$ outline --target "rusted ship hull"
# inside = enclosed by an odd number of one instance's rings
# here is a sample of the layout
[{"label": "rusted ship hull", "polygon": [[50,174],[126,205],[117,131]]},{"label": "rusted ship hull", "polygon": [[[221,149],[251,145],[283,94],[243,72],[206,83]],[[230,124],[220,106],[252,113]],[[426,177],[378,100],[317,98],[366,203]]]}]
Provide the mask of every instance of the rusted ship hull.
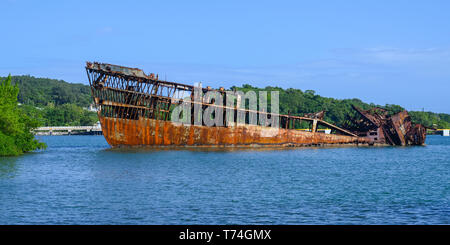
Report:
[{"label": "rusted ship hull", "polygon": [[[196,100],[197,87],[189,85],[161,80],[154,74],[147,75],[140,69],[101,63],[93,63],[87,62],[86,69],[92,93],[102,127],[103,134],[107,141],[112,147],[127,146],[159,146],[234,147],[264,147],[297,146],[336,145],[354,145],[365,144],[372,145],[376,143],[371,137],[360,137],[356,134],[329,123],[323,120],[324,112],[303,116],[283,115],[261,109],[257,111],[248,108],[239,103],[247,99],[237,96],[235,105],[229,105],[230,92],[223,89],[200,88],[200,94],[216,93],[220,95],[213,101],[205,101],[204,96],[200,101]],[[214,119],[218,118],[220,123],[212,127],[205,122],[198,122],[196,118],[197,112],[196,107],[215,110]],[[172,120],[173,110],[184,104],[189,102],[187,107],[188,117],[183,123]],[[249,120],[257,113],[258,119],[265,118],[272,120],[272,126],[268,127],[264,120],[260,125]],[[299,131],[295,126],[305,122],[310,123],[310,131]],[[329,134],[318,131],[319,125],[333,132]],[[244,115],[244,121],[240,119],[239,115]],[[228,116],[232,116],[231,122]]]},{"label": "rusted ship hull", "polygon": [[180,123],[143,118],[138,120],[120,119],[100,116],[100,120],[104,136],[109,144],[114,147],[127,146],[174,146],[219,147],[263,147],[314,146],[350,144],[354,145],[363,144],[369,144],[370,140],[366,138],[331,134],[309,132],[290,129],[279,129],[254,125],[246,125],[231,127],[212,127],[189,125],[184,125]]}]

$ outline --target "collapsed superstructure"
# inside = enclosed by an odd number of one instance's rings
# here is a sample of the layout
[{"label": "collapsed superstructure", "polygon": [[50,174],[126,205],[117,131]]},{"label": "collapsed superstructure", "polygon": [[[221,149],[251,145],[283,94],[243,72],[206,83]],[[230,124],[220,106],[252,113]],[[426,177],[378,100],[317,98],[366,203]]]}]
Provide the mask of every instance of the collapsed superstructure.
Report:
[{"label": "collapsed superstructure", "polygon": [[353,120],[358,129],[354,132],[362,137],[370,138],[374,143],[405,146],[406,145],[423,145],[426,138],[426,128],[422,125],[413,123],[407,111],[402,111],[391,116],[386,109],[376,107],[369,110],[364,110],[352,105],[353,109],[357,111],[361,117]]},{"label": "collapsed superstructure", "polygon": [[[142,70],[109,64],[86,62],[86,69],[93,97],[98,110],[98,114],[104,136],[109,144],[114,147],[121,146],[173,146],[256,147],[279,146],[303,146],[349,144],[355,145],[381,143],[381,140],[365,135],[361,137],[356,133],[339,127],[323,120],[324,112],[301,116],[283,115],[262,110],[254,110],[244,107],[240,107],[238,103],[230,105],[225,102],[228,94],[224,89],[199,88],[189,85],[161,80],[154,74],[146,75]],[[212,126],[202,121],[196,121],[195,117],[196,113],[195,108],[207,109],[213,107],[215,120],[224,120],[224,122]],[[179,122],[172,120],[171,116],[175,108],[180,105],[187,106],[189,118],[185,121]],[[194,100],[196,88],[203,94],[214,92],[220,95],[216,100]],[[277,127],[270,127],[251,122],[251,117],[270,118]],[[308,122],[310,126],[308,131],[302,131],[295,128],[302,122]],[[319,127],[326,127],[331,133],[318,132]],[[417,142],[421,140],[414,135],[407,135],[408,143],[411,137]],[[243,115],[244,120],[238,121],[239,115]],[[217,101],[218,98],[225,101]]]}]

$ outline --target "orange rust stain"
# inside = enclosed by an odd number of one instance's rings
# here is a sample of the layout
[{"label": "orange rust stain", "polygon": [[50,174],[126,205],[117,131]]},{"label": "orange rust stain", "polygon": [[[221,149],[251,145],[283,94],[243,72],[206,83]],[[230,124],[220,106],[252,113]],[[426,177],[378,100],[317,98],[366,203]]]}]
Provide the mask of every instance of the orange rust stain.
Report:
[{"label": "orange rust stain", "polygon": [[142,120],[138,121],[140,122],[140,127],[143,128],[141,140],[142,143],[140,144],[145,145],[145,141],[147,136],[148,127],[145,126],[146,120]]},{"label": "orange rust stain", "polygon": [[154,130],[155,135],[154,136],[154,144],[157,145],[159,144],[159,132],[158,134],[159,129],[159,125],[158,121],[155,121]]},{"label": "orange rust stain", "polygon": [[[170,145],[171,142],[170,137],[172,135],[169,135],[169,127],[170,125],[166,123],[163,126],[163,144],[166,145]],[[172,131],[172,132],[176,133],[173,131]]]},{"label": "orange rust stain", "polygon": [[150,144],[151,135],[150,133],[149,120],[145,119],[146,134],[146,138],[144,144]]},{"label": "orange rust stain", "polygon": [[194,143],[194,127],[190,126],[192,127],[189,127],[189,139],[187,144],[189,145],[193,145]]}]

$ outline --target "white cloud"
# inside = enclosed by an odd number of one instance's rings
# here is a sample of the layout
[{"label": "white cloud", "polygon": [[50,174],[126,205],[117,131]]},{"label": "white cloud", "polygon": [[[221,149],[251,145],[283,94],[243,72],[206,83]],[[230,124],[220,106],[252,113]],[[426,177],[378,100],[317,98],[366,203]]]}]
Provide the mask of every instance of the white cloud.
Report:
[{"label": "white cloud", "polygon": [[353,49],[344,49],[338,50],[337,54],[338,54],[342,57],[352,58],[358,60],[366,62],[375,62],[389,64],[417,64],[435,62],[450,62],[450,48],[438,48],[434,47],[426,48],[407,48],[385,47],[375,47],[373,48],[369,48],[357,50]]}]

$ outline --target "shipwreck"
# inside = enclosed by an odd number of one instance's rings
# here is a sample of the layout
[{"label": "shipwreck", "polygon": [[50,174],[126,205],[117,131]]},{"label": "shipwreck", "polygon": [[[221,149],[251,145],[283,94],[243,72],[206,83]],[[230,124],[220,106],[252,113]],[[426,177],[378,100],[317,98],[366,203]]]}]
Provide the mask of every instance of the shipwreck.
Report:
[{"label": "shipwreck", "polygon": [[352,119],[353,122],[356,127],[352,130],[361,137],[371,138],[372,142],[380,144],[399,145],[403,146],[408,145],[423,145],[426,138],[426,128],[422,125],[413,123],[407,111],[402,111],[392,115],[389,115],[388,111],[382,108],[375,107],[369,110],[364,110],[352,105],[353,109],[357,111],[360,116],[361,117]]},{"label": "shipwreck", "polygon": [[[248,108],[240,105],[238,96],[233,105],[225,101],[229,93],[224,88],[214,89],[161,80],[158,75],[152,73],[147,75],[140,69],[95,62],[86,62],[86,69],[93,98],[96,106],[104,137],[112,147],[128,146],[179,147],[272,147],[342,145],[424,145],[426,131],[422,125],[412,123],[406,111],[396,115],[376,114],[354,107],[362,117],[354,122],[355,128],[345,129],[324,121],[324,112],[306,114],[302,116],[284,115],[271,111]],[[215,125],[196,119],[198,108],[202,110],[212,109]],[[173,114],[175,109],[180,106],[184,108],[183,116],[188,118],[181,121],[174,121]],[[196,90],[201,94],[216,93],[220,96],[208,100],[196,100]],[[310,126],[308,131],[302,131],[295,127],[301,122],[307,122]],[[272,121],[272,125],[254,123],[262,118]],[[328,129],[327,133],[319,131],[319,127]]]}]

